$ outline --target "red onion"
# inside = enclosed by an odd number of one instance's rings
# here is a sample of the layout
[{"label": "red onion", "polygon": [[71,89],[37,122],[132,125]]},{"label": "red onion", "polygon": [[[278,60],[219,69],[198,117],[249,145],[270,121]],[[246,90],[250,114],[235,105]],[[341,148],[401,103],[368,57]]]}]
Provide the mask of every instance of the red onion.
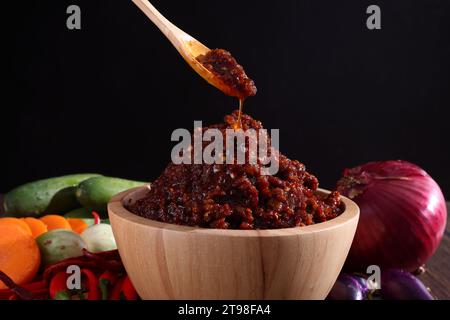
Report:
[{"label": "red onion", "polygon": [[444,197],[437,183],[423,170],[417,166],[407,161],[395,161],[373,162],[344,171],[344,176],[338,181],[338,192],[352,199],[359,205],[361,212],[357,231],[345,265],[346,270],[355,271],[365,271],[369,265],[378,265],[381,269],[398,268],[414,271],[426,262],[433,254],[441,241],[445,228],[447,212]]}]

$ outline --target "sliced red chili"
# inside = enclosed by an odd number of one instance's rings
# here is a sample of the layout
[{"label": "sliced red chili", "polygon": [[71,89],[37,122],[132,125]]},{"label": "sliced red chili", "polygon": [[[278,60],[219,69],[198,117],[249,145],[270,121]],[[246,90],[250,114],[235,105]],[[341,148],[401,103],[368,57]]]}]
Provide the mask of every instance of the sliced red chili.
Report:
[{"label": "sliced red chili", "polygon": [[70,300],[71,298],[71,293],[67,286],[67,280],[69,276],[65,271],[62,271],[58,273],[51,279],[49,288],[50,298],[54,300]]},{"label": "sliced red chili", "polygon": [[111,294],[110,300],[137,300],[138,298],[137,292],[134,288],[128,275],[124,275],[115,285]]},{"label": "sliced red chili", "polygon": [[49,266],[44,270],[43,278],[46,282],[48,284],[53,276],[57,273],[61,271],[65,271],[69,265],[77,265],[81,268],[89,269],[97,273],[101,273],[105,270],[110,270],[119,273],[124,271],[124,267],[120,258],[118,251],[114,250],[97,253],[92,253],[84,249],[83,252],[83,256],[72,258],[67,259]]},{"label": "sliced red chili", "polygon": [[82,273],[85,277],[84,285],[86,290],[87,290],[87,300],[100,300],[100,293],[98,285],[98,279],[97,277],[91,270],[87,269],[82,269],[81,271]]},{"label": "sliced red chili", "polygon": [[118,280],[113,288],[113,289],[110,296],[110,300],[121,300],[122,285],[124,280],[124,278],[123,277]]},{"label": "sliced red chili", "polygon": [[138,296],[138,295],[128,275],[126,275],[123,282],[122,287],[122,292],[126,300],[137,300]]},{"label": "sliced red chili", "polygon": [[100,224],[101,220],[99,215],[96,211],[92,211],[92,214],[94,218],[94,223],[95,225]]}]

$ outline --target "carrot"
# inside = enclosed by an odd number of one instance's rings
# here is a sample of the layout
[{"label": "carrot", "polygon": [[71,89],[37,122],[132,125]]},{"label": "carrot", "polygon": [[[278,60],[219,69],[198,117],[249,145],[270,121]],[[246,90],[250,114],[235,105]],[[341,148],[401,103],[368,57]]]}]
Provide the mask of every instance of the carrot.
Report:
[{"label": "carrot", "polygon": [[[39,270],[40,264],[40,251],[33,237],[18,224],[10,223],[0,223],[0,269],[6,274],[15,282],[20,285],[25,284],[33,280]],[[0,280],[0,289],[6,289],[6,285]]]},{"label": "carrot", "polygon": [[23,231],[31,236],[32,235],[32,231],[28,224],[26,223],[22,220],[17,218],[7,217],[5,218],[0,218],[0,225],[9,224],[13,224],[19,226]]},{"label": "carrot", "polygon": [[72,230],[72,229],[69,223],[63,216],[55,215],[47,215],[40,218],[40,220],[46,224],[48,230],[61,229]]},{"label": "carrot", "polygon": [[84,220],[76,218],[67,218],[66,220],[68,221],[73,231],[79,234],[81,234],[88,226],[88,225]]},{"label": "carrot", "polygon": [[47,225],[42,221],[38,219],[30,217],[26,217],[28,218],[22,218],[25,223],[30,227],[32,234],[33,238],[37,238],[40,235],[48,231],[47,229]]}]

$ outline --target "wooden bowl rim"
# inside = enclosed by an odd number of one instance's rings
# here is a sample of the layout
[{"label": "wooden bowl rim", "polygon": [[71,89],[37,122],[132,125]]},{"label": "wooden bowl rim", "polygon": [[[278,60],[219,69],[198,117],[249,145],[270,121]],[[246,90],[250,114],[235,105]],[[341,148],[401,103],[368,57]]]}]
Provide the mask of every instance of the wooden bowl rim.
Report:
[{"label": "wooden bowl rim", "polygon": [[[313,234],[340,227],[349,223],[356,219],[359,219],[359,208],[356,203],[346,197],[340,196],[345,205],[345,211],[337,217],[331,220],[313,225],[279,229],[247,230],[213,229],[188,226],[165,223],[145,218],[137,215],[127,210],[123,204],[124,200],[136,193],[142,193],[148,189],[149,185],[130,189],[118,194],[112,198],[108,205],[108,212],[110,216],[115,215],[132,224],[144,225],[150,228],[169,230],[175,232],[180,232],[198,235],[207,235],[237,237],[264,237],[297,236],[303,234]],[[323,189],[318,189],[319,192],[326,193],[330,193],[330,191]]]}]

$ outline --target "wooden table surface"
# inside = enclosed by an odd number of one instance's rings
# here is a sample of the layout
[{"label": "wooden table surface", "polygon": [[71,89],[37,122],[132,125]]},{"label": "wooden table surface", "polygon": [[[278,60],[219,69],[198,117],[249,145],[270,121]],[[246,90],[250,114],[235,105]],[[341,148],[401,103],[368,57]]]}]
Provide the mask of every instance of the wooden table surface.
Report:
[{"label": "wooden table surface", "polygon": [[[423,275],[419,276],[426,286],[430,288],[433,295],[440,300],[450,300],[450,222],[449,224],[450,214],[448,214],[446,228],[442,242],[434,255],[428,262],[426,265],[426,271]],[[0,217],[3,212],[3,198],[0,193]],[[447,202],[447,212],[450,212],[450,202]]]},{"label": "wooden table surface", "polygon": [[426,263],[426,271],[420,278],[431,290],[432,294],[438,299],[443,300],[450,300],[450,222],[450,202],[447,202],[447,223],[442,242],[441,243],[433,257]]}]

